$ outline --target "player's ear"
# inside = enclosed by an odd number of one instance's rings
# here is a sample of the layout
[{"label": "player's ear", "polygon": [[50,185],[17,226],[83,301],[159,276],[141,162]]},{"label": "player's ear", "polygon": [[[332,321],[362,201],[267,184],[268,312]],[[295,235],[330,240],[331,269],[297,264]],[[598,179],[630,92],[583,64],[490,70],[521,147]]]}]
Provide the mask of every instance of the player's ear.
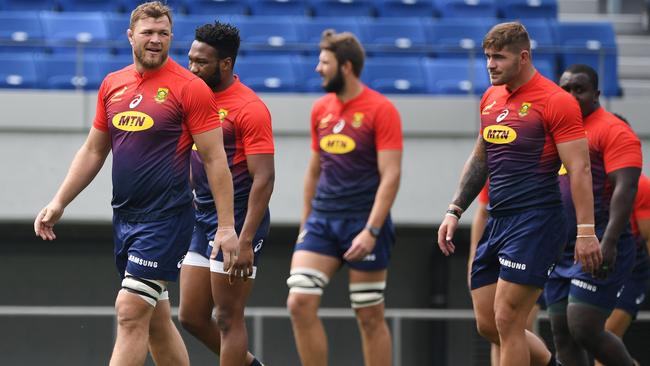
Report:
[{"label": "player's ear", "polygon": [[129,28],[126,33],[127,35],[128,40],[132,47],[134,45],[133,34],[133,30],[132,30]]},{"label": "player's ear", "polygon": [[351,61],[347,60],[341,65],[341,69],[345,76],[346,75],[351,75],[353,74],[353,70]]}]

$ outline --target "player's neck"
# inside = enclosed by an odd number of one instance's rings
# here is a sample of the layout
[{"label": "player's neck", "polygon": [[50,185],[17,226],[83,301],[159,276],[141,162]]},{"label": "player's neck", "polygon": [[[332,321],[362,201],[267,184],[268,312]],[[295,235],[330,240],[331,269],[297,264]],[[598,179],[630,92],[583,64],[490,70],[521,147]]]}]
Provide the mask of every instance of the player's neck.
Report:
[{"label": "player's neck", "polygon": [[511,92],[513,92],[523,85],[532,79],[536,72],[535,68],[531,65],[526,65],[521,71],[518,76],[506,84],[507,89]]},{"label": "player's neck", "polygon": [[213,92],[220,92],[225,90],[231,86],[234,82],[235,81],[234,76],[231,72],[230,74],[229,74],[222,78],[221,82],[214,88],[213,87]]},{"label": "player's neck", "polygon": [[363,85],[358,78],[350,78],[346,80],[345,86],[341,92],[337,93],[337,97],[341,102],[345,103],[357,97],[363,90]]},{"label": "player's neck", "polygon": [[164,61],[163,61],[161,65],[155,68],[148,68],[143,65],[139,62],[137,60],[134,62],[136,71],[141,75],[145,73],[149,73],[157,71],[161,69],[165,66],[169,59],[169,57],[166,57]]}]

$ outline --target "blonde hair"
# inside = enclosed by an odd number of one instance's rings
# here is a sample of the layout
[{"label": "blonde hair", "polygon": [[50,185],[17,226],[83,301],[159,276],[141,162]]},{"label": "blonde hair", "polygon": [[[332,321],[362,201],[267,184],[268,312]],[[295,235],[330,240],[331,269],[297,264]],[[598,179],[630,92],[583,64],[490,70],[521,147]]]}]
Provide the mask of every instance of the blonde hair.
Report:
[{"label": "blonde hair", "polygon": [[322,37],[319,46],[321,50],[327,50],[333,52],[340,66],[341,65],[350,60],[352,66],[352,70],[355,76],[359,77],[364,66],[365,54],[363,47],[357,38],[351,32],[336,33],[336,31],[332,29],[327,29],[322,33]]},{"label": "blonde hair", "polygon": [[159,1],[153,1],[141,4],[134,9],[131,14],[130,21],[129,29],[133,30],[136,22],[142,19],[147,18],[159,18],[165,16],[169,19],[170,25],[172,24],[172,16],[170,8]]}]

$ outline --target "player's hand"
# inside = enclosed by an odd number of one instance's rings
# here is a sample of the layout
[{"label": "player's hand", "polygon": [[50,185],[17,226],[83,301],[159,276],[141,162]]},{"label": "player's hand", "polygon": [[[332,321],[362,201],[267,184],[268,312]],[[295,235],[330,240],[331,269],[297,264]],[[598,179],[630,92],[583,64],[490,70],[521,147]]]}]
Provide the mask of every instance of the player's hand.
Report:
[{"label": "player's hand", "polygon": [[54,226],[59,220],[63,214],[64,210],[63,206],[54,202],[51,202],[39,212],[34,223],[34,227],[35,235],[40,237],[44,240],[52,240],[57,239],[53,229]]},{"label": "player's hand", "polygon": [[617,242],[609,243],[603,242],[601,243],[602,261],[601,265],[597,267],[593,274],[595,278],[601,279],[605,279],[611,273],[615,270],[617,254]]},{"label": "player's hand", "polygon": [[575,263],[580,262],[582,266],[582,270],[588,273],[592,273],[601,265],[603,258],[598,239],[595,237],[582,237],[576,238],[576,241],[574,255],[574,259]]},{"label": "player's hand", "polygon": [[369,254],[373,251],[376,244],[376,238],[366,229],[364,229],[354,238],[350,247],[344,254],[343,257],[346,261],[350,262],[354,262],[362,260],[365,256]]},{"label": "player's hand", "polygon": [[253,274],[253,264],[254,256],[253,247],[251,242],[242,242],[240,237],[239,254],[231,269],[228,273],[229,275],[229,283],[233,284],[232,283],[240,277],[243,281],[247,281],[248,277]]},{"label": "player's hand", "polygon": [[455,246],[452,241],[455,232],[458,225],[458,218],[449,215],[445,215],[442,223],[439,228],[438,233],[438,244],[440,249],[445,256],[449,256],[455,252]]},{"label": "player's hand", "polygon": [[211,255],[211,259],[215,259],[220,249],[223,255],[223,270],[228,273],[228,272],[237,260],[239,255],[239,247],[237,235],[234,228],[230,227],[226,227],[222,228],[218,228],[213,243],[213,250]]}]

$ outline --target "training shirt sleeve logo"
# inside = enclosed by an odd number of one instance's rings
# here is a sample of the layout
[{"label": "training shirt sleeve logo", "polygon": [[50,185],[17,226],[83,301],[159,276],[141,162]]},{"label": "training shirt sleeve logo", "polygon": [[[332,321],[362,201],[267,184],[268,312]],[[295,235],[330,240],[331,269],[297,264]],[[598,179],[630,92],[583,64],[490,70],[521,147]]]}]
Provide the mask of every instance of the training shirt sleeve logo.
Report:
[{"label": "training shirt sleeve logo", "polygon": [[127,111],[116,114],[112,119],[112,123],[115,128],[125,131],[135,132],[140,131],[146,130],[150,128],[154,125],[153,119],[148,115],[142,112],[134,111]]},{"label": "training shirt sleeve logo", "polygon": [[158,90],[154,99],[157,103],[161,103],[165,102],[168,96],[169,90],[168,88],[158,88]]},{"label": "training shirt sleeve logo", "polygon": [[321,149],[329,153],[334,154],[344,154],[348,153],[352,151],[356,148],[356,144],[354,140],[350,137],[342,134],[331,134],[323,137],[320,141],[320,145]]},{"label": "training shirt sleeve logo", "polygon": [[506,144],[514,141],[517,137],[516,131],[508,126],[500,125],[491,125],[484,128],[483,133],[483,137],[485,141],[496,144]]}]

